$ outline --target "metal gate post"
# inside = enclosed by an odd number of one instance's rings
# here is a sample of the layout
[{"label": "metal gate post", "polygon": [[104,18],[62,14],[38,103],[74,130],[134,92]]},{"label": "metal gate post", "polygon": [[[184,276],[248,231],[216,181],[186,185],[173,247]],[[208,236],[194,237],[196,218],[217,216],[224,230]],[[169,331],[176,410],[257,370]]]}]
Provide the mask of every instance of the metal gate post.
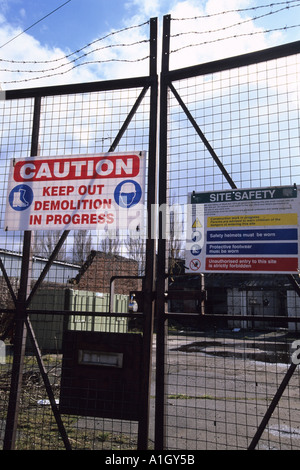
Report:
[{"label": "metal gate post", "polygon": [[141,387],[140,416],[138,434],[138,450],[148,450],[148,445],[150,410],[151,372],[153,332],[154,306],[153,305],[154,301],[153,297],[155,268],[155,240],[152,236],[152,230],[151,209],[156,201],[156,189],[157,129],[158,86],[157,73],[157,18],[150,19],[150,77],[152,77],[150,103],[150,119],[149,142],[148,184],[147,207],[147,229],[146,250],[145,277],[143,283],[144,305],[143,320],[143,375],[141,379]]},{"label": "metal gate post", "polygon": [[[162,450],[165,448],[165,350],[167,319],[165,314],[166,252],[166,238],[163,232],[164,222],[162,219],[163,214],[160,211],[159,216],[158,251],[157,270],[156,301],[156,327],[157,331],[156,360],[156,392],[155,415],[155,449]],[[160,133],[159,156],[159,208],[163,207],[166,203],[167,175],[167,126],[168,85],[166,75],[169,69],[170,22],[170,14],[163,17],[163,23],[162,66],[160,88]]]},{"label": "metal gate post", "polygon": [[[29,292],[31,257],[31,231],[25,231],[23,241],[22,265],[21,268],[20,285],[17,298],[15,318],[15,329],[14,352],[12,370],[11,386],[8,407],[3,448],[5,450],[13,450],[15,446],[19,409],[25,351],[27,332],[25,323],[26,317],[26,299]],[[41,97],[36,97],[34,104],[33,125],[32,129],[31,156],[36,156],[38,152],[38,145],[40,121],[41,101]]]}]

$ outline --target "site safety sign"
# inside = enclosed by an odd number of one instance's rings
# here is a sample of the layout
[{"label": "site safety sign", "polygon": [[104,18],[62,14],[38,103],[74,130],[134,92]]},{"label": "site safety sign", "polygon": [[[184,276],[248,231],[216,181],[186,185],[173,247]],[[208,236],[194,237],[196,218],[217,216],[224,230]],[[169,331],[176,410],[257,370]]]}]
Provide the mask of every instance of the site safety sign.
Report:
[{"label": "site safety sign", "polygon": [[185,264],[186,272],[193,273],[290,273],[299,273],[299,230],[300,198],[299,191],[295,185],[294,186],[276,187],[195,193],[191,193],[189,206]]},{"label": "site safety sign", "polygon": [[132,228],[141,227],[144,222],[145,164],[145,152],[133,152],[129,153],[109,153],[93,155],[60,156],[52,157],[32,157],[11,160],[5,218],[5,230],[44,230],[97,229],[106,227],[110,229]]}]

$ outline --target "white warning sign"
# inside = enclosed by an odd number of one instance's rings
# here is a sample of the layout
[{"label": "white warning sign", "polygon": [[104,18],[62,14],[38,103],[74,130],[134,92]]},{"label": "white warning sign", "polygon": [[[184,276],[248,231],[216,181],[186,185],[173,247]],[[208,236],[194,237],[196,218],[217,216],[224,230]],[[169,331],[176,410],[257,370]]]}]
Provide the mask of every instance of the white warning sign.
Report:
[{"label": "white warning sign", "polygon": [[224,190],[191,194],[188,214],[185,265],[187,273],[295,273],[299,274],[300,258],[299,224],[300,218],[300,189],[295,186],[289,186]]},{"label": "white warning sign", "polygon": [[145,152],[131,152],[133,153],[87,155],[47,157],[34,157],[12,160],[9,178],[4,230],[34,230],[97,229],[106,227],[117,229],[142,227],[144,219],[145,163]]}]

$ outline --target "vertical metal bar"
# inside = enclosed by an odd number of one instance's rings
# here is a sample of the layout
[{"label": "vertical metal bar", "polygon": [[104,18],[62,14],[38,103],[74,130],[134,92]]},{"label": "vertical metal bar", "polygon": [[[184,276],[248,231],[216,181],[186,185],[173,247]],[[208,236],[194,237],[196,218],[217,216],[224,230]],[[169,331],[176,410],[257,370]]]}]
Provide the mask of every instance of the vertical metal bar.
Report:
[{"label": "vertical metal bar", "polygon": [[[164,221],[162,219],[162,214],[160,211],[159,216],[158,250],[157,269],[156,298],[156,320],[157,324],[156,349],[156,390],[155,413],[155,449],[162,450],[165,448],[165,353],[166,329],[167,323],[165,313],[165,297],[164,299],[166,277],[165,273],[166,269],[166,244],[165,235],[163,232]],[[159,156],[159,207],[163,207],[166,203],[167,179],[167,153],[168,89],[167,75],[169,68],[170,27],[170,14],[163,17],[162,59],[162,66],[160,88],[160,133]]]},{"label": "vertical metal bar", "polygon": [[150,409],[151,372],[152,368],[152,354],[154,307],[153,293],[154,289],[155,261],[155,240],[152,236],[151,225],[153,221],[151,217],[151,210],[156,201],[156,171],[157,149],[157,120],[158,98],[157,61],[157,18],[151,18],[150,23],[150,75],[153,79],[151,86],[150,105],[150,118],[148,164],[148,184],[147,207],[147,228],[146,251],[145,276],[143,283],[144,304],[143,327],[143,372],[141,380],[141,385],[140,416],[138,434],[138,450],[147,450],[148,446],[149,429]]},{"label": "vertical metal bar", "polygon": [[[21,265],[20,285],[17,298],[15,321],[16,325],[12,371],[11,387],[9,399],[3,448],[5,450],[11,450],[15,448],[16,437],[19,409],[24,361],[27,331],[25,323],[26,319],[26,300],[29,289],[30,277],[31,253],[31,231],[25,231],[23,241],[22,266]],[[32,129],[31,156],[37,155],[38,151],[38,145],[40,121],[41,101],[41,97],[36,97],[34,104],[33,124]]]}]

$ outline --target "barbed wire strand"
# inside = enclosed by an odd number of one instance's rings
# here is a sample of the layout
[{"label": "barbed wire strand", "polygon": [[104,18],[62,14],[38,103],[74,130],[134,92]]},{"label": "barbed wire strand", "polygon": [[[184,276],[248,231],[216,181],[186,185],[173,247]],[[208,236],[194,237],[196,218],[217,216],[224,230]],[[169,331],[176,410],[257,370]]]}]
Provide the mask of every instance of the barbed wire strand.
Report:
[{"label": "barbed wire strand", "polygon": [[[47,78],[50,78],[54,76],[63,75],[70,72],[76,68],[81,66],[95,64],[114,62],[134,63],[143,61],[149,58],[149,54],[147,56],[135,59],[111,59],[101,60],[89,61],[74,65],[67,70],[51,74],[35,77],[9,81],[3,81],[2,84],[12,84]],[[244,33],[232,35],[225,38],[220,38],[195,44],[191,44],[185,45],[179,48],[171,50],[170,53],[171,54],[175,53],[187,48],[197,47],[217,42],[224,41],[241,37],[249,36],[250,37],[254,35],[261,34],[265,34],[278,31],[287,30],[300,27],[300,23],[296,25],[286,26],[283,27],[257,31],[248,33]]]},{"label": "barbed wire strand", "polygon": [[[80,56],[75,58],[71,61],[49,69],[39,70],[22,70],[0,69],[1,72],[17,73],[42,74],[40,76],[1,82],[4,84],[11,84],[43,79],[65,74],[70,72],[76,68],[86,65],[99,64],[114,62],[119,62],[130,63],[139,62],[148,59],[149,55],[137,59],[115,58],[110,59],[85,61],[79,64],[77,62],[91,54],[106,49],[116,47],[130,47],[150,40],[142,40],[126,44],[112,44],[91,50],[86,52]],[[191,18],[181,18],[180,21],[203,18],[206,18],[232,12],[250,11],[282,5],[286,6],[275,11],[273,10],[262,15],[242,21],[219,29],[203,32],[199,32],[177,33],[171,37],[175,37],[184,34],[210,34],[222,31],[223,32],[234,27],[241,26],[246,22],[252,21],[267,16],[274,15],[279,12],[292,7],[300,6],[299,0],[289,0],[291,1],[274,3],[267,5],[242,9],[229,10],[213,14]],[[147,21],[138,25],[130,26],[110,33],[87,44],[63,57],[45,61],[19,61],[0,59],[1,62],[20,64],[42,64],[53,63],[65,60],[93,45],[110,37],[129,30],[142,27],[150,23]],[[171,50],[170,54],[175,53],[187,48],[198,47],[217,42],[248,36],[250,37],[257,34],[265,34],[278,31],[286,31],[291,29],[300,27],[300,24],[262,30],[246,33],[234,34],[230,36],[184,45],[176,49]],[[61,71],[49,74],[48,72],[53,72],[59,70]],[[67,67],[69,67],[67,70],[60,70]],[[171,20],[177,20],[176,18]]]},{"label": "barbed wire strand", "polygon": [[241,37],[257,35],[258,34],[265,34],[269,33],[274,32],[292,29],[300,27],[300,23],[296,25],[286,26],[279,28],[270,29],[257,31],[248,33],[243,33],[230,36],[229,36],[225,38],[218,38],[200,43],[194,44],[189,44],[176,49],[170,50],[170,54],[181,51],[182,50],[188,48],[201,46],[217,42],[224,41]]},{"label": "barbed wire strand", "polygon": [[206,19],[211,18],[213,17],[231,13],[241,13],[249,11],[252,11],[265,8],[268,8],[284,4],[285,6],[286,4],[286,9],[288,9],[290,4],[297,3],[299,3],[299,0],[287,0],[289,1],[281,2],[274,2],[270,4],[263,5],[252,7],[237,9],[227,10],[215,13],[210,14],[200,15],[194,17],[176,18],[171,18],[172,21],[183,21],[199,19]]},{"label": "barbed wire strand", "polygon": [[[71,64],[77,62],[82,59],[93,53],[94,53],[108,49],[120,47],[129,47],[149,42],[149,40],[143,40],[139,41],[136,41],[132,43],[124,44],[115,44],[109,45],[94,49],[85,53],[78,57],[66,63],[58,65],[58,66],[50,68],[39,70],[33,70],[21,69],[23,70],[10,69],[6,68],[2,69],[0,67],[0,72],[21,73],[42,73],[51,72],[70,65]],[[92,62],[97,62],[96,60]]]},{"label": "barbed wire strand", "polygon": [[93,41],[78,49],[64,56],[59,58],[40,61],[34,60],[35,61],[28,60],[30,61],[21,61],[9,59],[4,59],[0,58],[0,62],[14,63],[19,64],[44,64],[58,62],[67,59],[89,47],[92,46],[98,42],[103,41],[111,37],[120,33],[126,32],[130,30],[142,27],[149,24],[149,20],[145,22],[138,25],[130,26],[110,33]]},{"label": "barbed wire strand", "polygon": [[288,8],[292,8],[299,7],[300,5],[300,4],[299,0],[297,0],[299,4],[295,5],[292,5],[292,7],[284,7],[279,9],[275,11],[269,12],[262,15],[251,18],[248,18],[244,20],[237,23],[212,30],[202,31],[187,31],[171,35],[171,37],[177,37],[182,35],[193,34],[210,34],[222,31],[225,31],[232,28],[237,27],[243,26],[246,23],[258,20],[268,16],[273,15],[282,11]]},{"label": "barbed wire strand", "polygon": [[131,63],[136,63],[149,59],[150,55],[135,59],[113,59],[99,60],[83,62],[84,63],[74,65],[69,69],[65,71],[36,77],[22,79],[10,81],[6,81],[0,82],[3,84],[11,84],[31,81],[54,77],[54,76],[63,75],[70,72],[76,68],[86,65],[99,64],[114,62]]}]

